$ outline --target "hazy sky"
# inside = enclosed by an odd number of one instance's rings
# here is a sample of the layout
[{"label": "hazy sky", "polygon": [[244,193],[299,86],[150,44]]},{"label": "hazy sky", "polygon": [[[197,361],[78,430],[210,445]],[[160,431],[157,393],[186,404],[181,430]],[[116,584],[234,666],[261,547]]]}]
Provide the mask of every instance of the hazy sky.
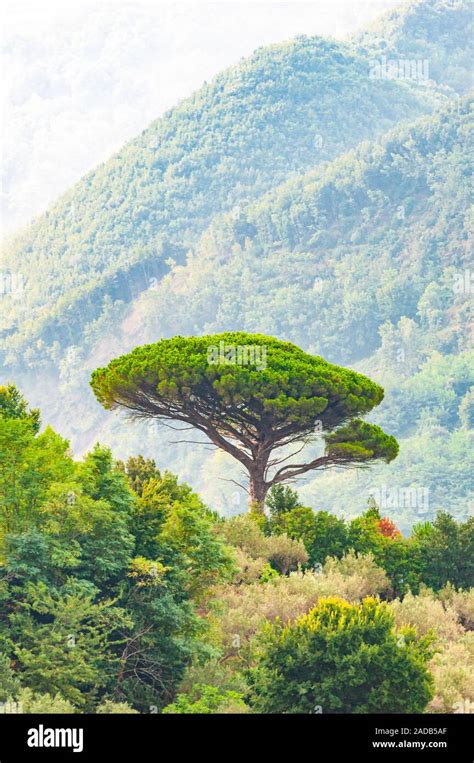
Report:
[{"label": "hazy sky", "polygon": [[298,34],[318,34],[342,38],[388,9],[399,4],[398,0],[317,0],[313,2],[147,2],[143,0],[96,2],[72,0],[23,2],[17,0],[2,4],[2,65],[3,73],[2,104],[2,220],[4,233],[14,230],[45,209],[51,201],[88,170],[106,159],[152,120],[220,71],[261,46],[291,38]]}]

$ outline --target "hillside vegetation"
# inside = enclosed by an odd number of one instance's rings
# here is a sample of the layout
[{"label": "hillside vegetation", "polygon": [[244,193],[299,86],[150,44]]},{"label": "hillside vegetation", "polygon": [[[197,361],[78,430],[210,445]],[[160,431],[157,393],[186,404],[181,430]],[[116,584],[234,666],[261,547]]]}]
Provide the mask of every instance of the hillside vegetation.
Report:
[{"label": "hillside vegetation", "polygon": [[[383,385],[387,396],[373,420],[394,434],[401,443],[400,457],[391,467],[378,466],[368,477],[326,474],[301,488],[307,501],[347,516],[363,509],[369,494],[383,494],[405,532],[415,520],[434,516],[437,509],[447,509],[462,520],[472,508],[468,456],[472,425],[472,359],[469,329],[472,283],[469,256],[472,245],[469,205],[472,135],[471,97],[458,95],[468,88],[469,31],[466,2],[417,0],[382,18],[379,24],[345,44],[308,37],[263,49],[204,86],[78,184],[11,244],[5,266],[22,288],[2,296],[2,351],[5,378],[18,382],[52,425],[60,427],[80,453],[102,439],[121,457],[138,450],[175,469],[226,515],[242,511],[245,497],[227,488],[221,475],[238,478],[222,453],[212,457],[145,426],[124,429],[122,420],[101,412],[88,388],[89,372],[140,344],[166,337],[238,331],[276,336],[337,364],[351,365]],[[371,78],[371,61],[382,51],[429,59],[431,81]]]},{"label": "hillside vegetation", "polygon": [[446,85],[459,94],[467,93],[473,86],[472,61],[474,49],[474,17],[472,11],[472,4],[467,0],[406,0],[400,6],[388,12],[365,29],[353,37],[354,42],[372,56],[374,61],[381,61],[383,55],[388,60],[410,60],[427,61],[429,78],[440,84]]},{"label": "hillside vegetation", "polygon": [[253,198],[292,175],[328,160],[363,140],[380,135],[395,123],[429,112],[442,96],[408,81],[370,80],[367,60],[350,46],[317,38],[300,38],[292,42],[262,49],[213,81],[156,122],[111,159],[81,180],[41,217],[14,240],[5,257],[9,269],[26,280],[22,295],[8,304],[1,325],[9,363],[21,363],[21,352],[29,349],[29,359],[39,338],[49,348],[56,340],[63,348],[81,340],[85,326],[101,315],[105,296],[128,302],[164,272],[170,258],[183,263],[189,245],[215,214]]},{"label": "hillside vegetation", "polygon": [[[386,388],[385,402],[374,419],[404,441],[398,461],[388,468],[379,466],[368,476],[323,475],[306,488],[307,499],[347,515],[363,506],[373,489],[394,488],[397,494],[392,505],[403,528],[445,506],[461,518],[469,512],[469,447],[472,423],[472,355],[469,338],[470,312],[469,258],[472,245],[469,221],[470,168],[466,161],[472,133],[471,100],[463,99],[456,106],[392,132],[380,143],[364,145],[321,169],[288,182],[238,212],[216,219],[189,254],[187,265],[175,265],[161,283],[144,293],[127,312],[124,305],[111,306],[108,321],[99,322],[90,333],[89,347],[61,362],[61,399],[57,404],[54,420],[70,419],[62,401],[81,400],[82,426],[78,432],[101,430],[101,437],[120,450],[140,447],[148,453],[169,452],[173,463],[227,514],[242,508],[240,500],[232,499],[218,478],[223,468],[222,458],[168,444],[171,438],[145,426],[123,427],[118,419],[101,420],[86,392],[89,369],[126,348],[164,336],[212,333],[239,325],[243,331],[272,333],[301,345],[307,352],[325,355],[332,363],[351,364],[370,374]],[[398,495],[405,487],[419,492],[404,498]]]},{"label": "hillside vegetation", "polygon": [[276,486],[268,498],[268,517],[219,518],[184,482],[140,456],[116,463],[108,449],[97,446],[79,463],[72,458],[68,442],[49,427],[39,434],[39,411],[30,409],[16,387],[0,387],[0,693],[3,712],[44,713],[249,713],[340,712],[465,712],[474,699],[472,665],[474,519],[459,524],[442,512],[433,523],[420,523],[407,539],[374,504],[350,523],[304,505],[293,490]]}]

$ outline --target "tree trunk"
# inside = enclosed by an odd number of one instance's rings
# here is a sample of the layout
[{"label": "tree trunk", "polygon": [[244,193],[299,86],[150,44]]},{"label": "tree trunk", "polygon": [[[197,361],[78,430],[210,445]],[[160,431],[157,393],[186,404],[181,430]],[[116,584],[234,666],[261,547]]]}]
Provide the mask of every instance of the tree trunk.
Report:
[{"label": "tree trunk", "polygon": [[263,474],[263,470],[261,471],[250,473],[250,507],[264,514],[264,505],[267,492],[269,487],[266,483]]}]

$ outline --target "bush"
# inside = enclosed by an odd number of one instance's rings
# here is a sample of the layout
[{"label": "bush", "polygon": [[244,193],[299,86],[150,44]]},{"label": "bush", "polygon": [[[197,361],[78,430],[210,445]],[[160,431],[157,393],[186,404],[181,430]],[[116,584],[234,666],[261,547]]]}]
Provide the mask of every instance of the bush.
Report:
[{"label": "bush", "polygon": [[355,602],[359,601],[369,594],[376,595],[384,591],[388,586],[388,580],[383,570],[376,566],[371,555],[362,556],[351,552],[341,560],[328,559],[320,574],[309,571],[292,572],[287,576],[279,576],[266,582],[257,581],[244,586],[223,586],[216,591],[210,606],[212,612],[211,619],[220,635],[224,649],[237,655],[242,647],[246,645],[260,628],[265,619],[271,621],[278,619],[284,623],[306,613],[317,604],[319,597],[336,596]]},{"label": "bush", "polygon": [[241,549],[249,556],[254,559],[262,558],[267,560],[267,539],[253,518],[247,514],[233,517],[219,525],[219,533],[228,544]]},{"label": "bush", "polygon": [[453,643],[449,643],[444,646],[443,650],[436,654],[431,662],[430,667],[435,683],[435,695],[426,710],[431,713],[470,713],[474,704],[474,635],[470,633]]},{"label": "bush", "polygon": [[291,570],[296,569],[298,566],[303,565],[308,561],[308,555],[302,541],[296,541],[291,539],[285,534],[281,535],[271,536],[267,538],[267,558],[278,570],[281,574],[285,575]]},{"label": "bush", "polygon": [[323,567],[323,575],[318,582],[322,585],[319,590],[322,596],[324,589],[330,595],[337,595],[350,601],[361,600],[369,595],[377,595],[389,590],[390,583],[384,570],[376,565],[372,554],[357,554],[352,550],[341,559],[329,557]]},{"label": "bush", "polygon": [[236,692],[243,695],[247,691],[247,686],[244,678],[241,673],[235,671],[232,665],[216,657],[213,657],[204,662],[196,660],[186,669],[183,679],[179,685],[178,690],[178,694],[191,694],[194,689],[197,685],[205,685],[215,687],[223,691],[228,690]]},{"label": "bush", "polygon": [[22,713],[31,714],[74,714],[76,711],[72,703],[65,699],[58,693],[54,695],[47,693],[36,693],[28,688],[23,688],[17,695],[15,700]]},{"label": "bush", "polygon": [[446,640],[456,640],[463,632],[458,615],[454,608],[448,605],[444,606],[442,602],[436,597],[430,589],[423,588],[418,596],[411,593],[406,594],[403,600],[396,599],[390,603],[390,608],[393,614],[397,626],[409,625],[415,627],[418,634],[423,635],[431,631],[435,631],[439,638]]},{"label": "bush", "polygon": [[449,582],[444,588],[440,590],[438,595],[445,607],[448,605],[454,609],[458,616],[461,623],[466,630],[474,630],[474,587],[467,591],[461,590],[457,591]]},{"label": "bush", "polygon": [[303,541],[309,556],[310,565],[324,562],[328,556],[341,557],[348,549],[348,530],[345,521],[325,511],[314,512],[312,508],[299,505],[293,506],[294,501],[290,497],[285,500],[276,501],[267,525],[269,531],[273,534],[287,534],[291,539]]},{"label": "bush", "polygon": [[262,573],[268,565],[268,563],[265,558],[254,558],[248,554],[241,548],[237,547],[233,549],[235,560],[236,571],[231,582],[235,585],[239,585],[243,583],[249,583],[254,582],[260,579]]},{"label": "bush", "polygon": [[241,694],[233,691],[223,691],[214,686],[202,685],[195,686],[190,694],[179,694],[174,703],[170,704],[163,709],[162,714],[223,714],[246,713],[250,710],[244,702]]},{"label": "bush", "polygon": [[138,714],[138,711],[134,709],[128,704],[125,702],[115,702],[111,700],[105,700],[97,707],[95,712],[98,714]]},{"label": "bush", "polygon": [[371,713],[422,712],[433,695],[433,681],[427,667],[431,652],[429,638],[417,639],[414,630],[406,629],[401,641],[394,629],[393,617],[387,605],[369,597],[356,606],[335,598],[323,600],[307,614],[286,625],[276,622],[265,626],[256,652],[257,666],[249,671],[250,703],[255,711],[263,713],[312,713],[321,711],[325,713]]},{"label": "bush", "polygon": [[221,644],[227,653],[239,655],[242,647],[246,647],[249,641],[260,628],[265,619],[272,620],[278,618],[285,622],[306,612],[318,602],[317,577],[311,573],[294,572],[287,576],[280,576],[265,583],[256,582],[245,586],[229,586],[220,588],[216,593],[215,600],[211,602],[211,620],[220,634]]},{"label": "bush", "polygon": [[[245,552],[246,557],[250,557],[255,560],[270,561],[282,574],[286,574],[291,570],[307,562],[308,556],[302,541],[293,540],[285,535],[265,536],[259,526],[250,515],[235,517],[225,521],[219,527],[219,533],[227,543]],[[240,560],[246,563],[246,558],[240,555]]]}]

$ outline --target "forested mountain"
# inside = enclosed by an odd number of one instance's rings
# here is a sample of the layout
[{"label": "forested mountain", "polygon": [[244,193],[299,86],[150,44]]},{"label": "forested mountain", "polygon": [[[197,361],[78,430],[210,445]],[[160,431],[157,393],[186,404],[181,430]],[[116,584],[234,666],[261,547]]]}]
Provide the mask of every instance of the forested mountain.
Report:
[{"label": "forested mountain", "polygon": [[391,10],[354,37],[354,42],[372,56],[374,60],[381,62],[383,55],[387,60],[427,60],[429,78],[448,86],[460,94],[466,93],[473,86],[472,65],[474,30],[472,4],[463,0],[413,0]]},{"label": "forested mountain", "polygon": [[[398,461],[361,476],[328,473],[303,486],[301,493],[311,505],[349,515],[362,511],[370,494],[381,496],[403,530],[445,508],[462,520],[469,512],[468,441],[472,420],[468,318],[470,295],[468,199],[470,170],[466,158],[472,137],[471,99],[454,94],[465,90],[469,41],[466,19],[468,4],[427,0],[410,4],[349,44],[306,38],[260,50],[185,101],[76,186],[10,246],[8,269],[27,284],[4,300],[3,339],[6,378],[15,380],[44,416],[83,451],[100,438],[122,457],[140,450],[189,480],[213,506],[228,514],[241,511],[246,501],[223,484],[222,475],[236,476],[222,454],[211,457],[186,445],[173,445],[153,428],[129,424],[99,410],[87,385],[91,370],[140,343],[178,334],[199,334],[238,330],[275,335],[340,364],[355,366],[386,387],[386,399],[374,418],[399,438],[401,449]],[[383,50],[429,59],[432,82],[370,77],[371,60]],[[442,66],[455,39],[453,66]]]},{"label": "forested mountain", "polygon": [[[242,211],[238,218],[230,214],[213,223],[191,254],[187,266],[176,266],[160,285],[143,295],[124,319],[121,338],[115,325],[108,339],[109,352],[151,340],[156,336],[213,332],[239,326],[244,330],[280,335],[341,365],[349,363],[374,375],[386,388],[386,399],[375,419],[406,441],[398,460],[388,467],[379,467],[368,475],[327,475],[314,479],[304,494],[311,500],[344,512],[350,511],[356,485],[361,508],[373,489],[389,484],[399,492],[411,486],[426,491],[426,499],[395,497],[398,521],[407,526],[418,513],[430,515],[443,505],[463,517],[468,511],[469,481],[463,478],[469,468],[469,429],[472,424],[472,353],[470,349],[470,311],[469,258],[473,247],[467,218],[471,169],[466,163],[473,127],[471,99],[464,99],[454,107],[389,134],[380,144],[367,144],[333,162],[325,171],[315,171],[289,182]],[[207,461],[198,483],[204,491],[209,473],[216,473]],[[100,333],[99,343],[88,362],[92,367],[105,342]],[[157,435],[144,433],[151,451]]]},{"label": "forested mountain", "polygon": [[[413,82],[370,79],[368,59],[350,46],[317,38],[300,38],[292,42],[258,50],[252,57],[221,75],[154,124],[109,161],[85,177],[14,241],[7,255],[7,267],[26,282],[20,299],[12,299],[3,317],[1,329],[8,349],[7,361],[19,358],[17,353],[29,348],[28,359],[34,352],[33,339],[43,339],[48,348],[57,340],[63,348],[79,342],[85,325],[100,316],[105,296],[129,301],[166,270],[169,257],[183,263],[187,248],[215,214],[254,198],[293,174],[331,159],[362,140],[376,137],[398,122],[429,112],[444,97]],[[39,358],[45,358],[42,344]]]},{"label": "forested mountain", "polygon": [[380,143],[367,143],[331,163],[323,170],[317,169],[285,183],[235,215],[230,213],[214,221],[190,253],[186,267],[177,265],[156,289],[148,290],[136,304],[137,341],[164,333],[190,333],[198,324],[205,332],[240,324],[242,329],[281,334],[337,362],[357,362],[373,353],[380,345],[380,327],[388,322],[395,324],[404,317],[422,321],[424,329],[437,329],[439,350],[455,352],[468,345],[467,311],[469,304],[461,290],[453,290],[454,274],[468,269],[471,252],[467,217],[471,170],[466,158],[472,138],[472,99],[465,98],[433,117],[424,118],[410,126],[394,129]]}]

